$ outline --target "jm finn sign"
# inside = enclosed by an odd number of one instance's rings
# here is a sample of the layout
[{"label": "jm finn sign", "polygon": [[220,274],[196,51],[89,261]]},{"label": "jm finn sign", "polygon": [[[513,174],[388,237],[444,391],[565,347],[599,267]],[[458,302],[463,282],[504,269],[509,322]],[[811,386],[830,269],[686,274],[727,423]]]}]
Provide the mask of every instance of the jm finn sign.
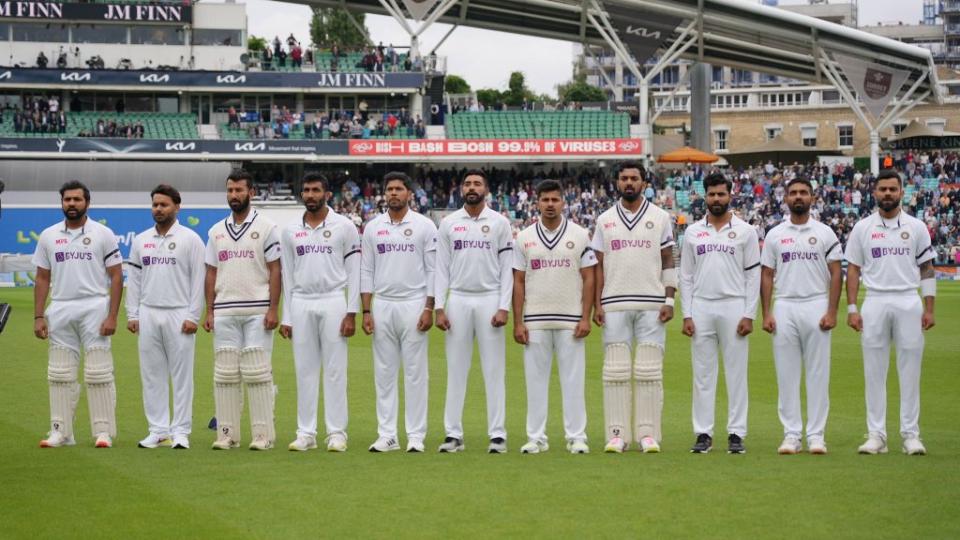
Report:
[{"label": "jm finn sign", "polygon": [[0,18],[81,21],[120,21],[127,22],[140,21],[158,23],[192,23],[192,7],[187,5],[109,3],[67,3],[21,0],[22,1],[0,0]]}]

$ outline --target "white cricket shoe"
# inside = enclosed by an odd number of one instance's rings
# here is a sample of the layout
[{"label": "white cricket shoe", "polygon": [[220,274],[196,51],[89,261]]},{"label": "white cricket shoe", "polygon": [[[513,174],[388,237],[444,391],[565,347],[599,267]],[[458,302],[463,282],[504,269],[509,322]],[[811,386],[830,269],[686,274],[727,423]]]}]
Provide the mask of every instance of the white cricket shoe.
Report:
[{"label": "white cricket shoe", "polygon": [[918,436],[910,436],[903,439],[903,444],[902,449],[905,454],[910,455],[926,455],[926,451],[925,447]]},{"label": "white cricket shoe", "polygon": [[141,448],[154,449],[163,446],[170,446],[171,442],[169,437],[151,433],[145,438],[138,442],[138,447]]},{"label": "white cricket shoe", "polygon": [[257,451],[264,451],[273,448],[273,442],[269,440],[263,435],[257,435],[248,447],[250,450]]},{"label": "white cricket shoe", "polygon": [[886,454],[888,450],[885,438],[884,436],[878,433],[870,433],[868,436],[867,441],[858,448],[858,453],[867,455]]},{"label": "white cricket shoe", "polygon": [[327,436],[327,452],[345,452],[347,449],[347,441],[345,436],[340,433],[335,433]]},{"label": "white cricket shoe", "polygon": [[211,446],[215,450],[228,450],[233,448],[237,448],[241,445],[239,442],[234,440],[228,436],[222,436],[217,438]]},{"label": "white cricket shoe", "polygon": [[567,449],[570,453],[575,454],[589,454],[589,448],[585,441],[579,440],[575,440],[567,442]]},{"label": "white cricket shoe", "polygon": [[810,454],[815,455],[824,455],[828,454],[824,439],[821,437],[812,437],[808,439],[808,450]]},{"label": "white cricket shoe", "polygon": [[190,445],[188,436],[184,434],[177,434],[173,436],[172,443],[172,449],[189,449]]},{"label": "white cricket shoe", "polygon": [[506,453],[508,448],[507,447],[506,440],[502,437],[495,437],[490,440],[488,447],[488,453],[493,454],[499,454]]},{"label": "white cricket shoe", "polygon": [[379,437],[369,448],[369,452],[379,453],[390,452],[399,450],[400,446],[395,438]]},{"label": "white cricket shoe", "polygon": [[607,443],[604,448],[604,452],[609,453],[622,453],[628,449],[628,443],[619,437],[612,437]]},{"label": "white cricket shoe", "polygon": [[75,441],[73,437],[66,437],[61,432],[54,430],[49,433],[46,439],[40,440],[40,448],[55,448],[65,446],[71,446],[75,445]]},{"label": "white cricket shoe", "polygon": [[317,448],[316,438],[309,435],[298,435],[295,441],[291,442],[287,447],[291,451],[303,452]]},{"label": "white cricket shoe", "polygon": [[104,433],[97,434],[95,445],[96,448],[112,448],[112,439],[108,434]]},{"label": "white cricket shoe", "polygon": [[791,435],[786,435],[778,449],[778,454],[783,455],[794,455],[802,452],[802,444],[798,437]]},{"label": "white cricket shoe", "polygon": [[406,448],[406,452],[411,453],[422,453],[426,450],[422,439],[416,438],[409,438],[408,443]]},{"label": "white cricket shoe", "polygon": [[438,452],[443,453],[453,453],[462,452],[465,448],[465,447],[461,439],[447,436],[444,441],[438,448]]},{"label": "white cricket shoe", "polygon": [[660,453],[660,447],[657,441],[652,437],[647,436],[642,438],[640,442],[641,451],[644,453]]},{"label": "white cricket shoe", "polygon": [[522,446],[520,450],[522,454],[536,454],[545,452],[549,450],[549,444],[545,441],[534,441],[532,440]]}]

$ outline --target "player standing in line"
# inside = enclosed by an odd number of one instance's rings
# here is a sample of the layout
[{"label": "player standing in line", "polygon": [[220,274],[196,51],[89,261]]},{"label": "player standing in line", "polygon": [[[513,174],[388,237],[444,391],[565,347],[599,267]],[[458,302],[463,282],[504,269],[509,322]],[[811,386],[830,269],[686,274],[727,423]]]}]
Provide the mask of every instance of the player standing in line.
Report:
[{"label": "player standing in line", "polygon": [[[673,318],[677,275],[674,266],[672,221],[669,214],[647,201],[643,194],[648,184],[644,167],[636,162],[624,162],[619,167],[617,183],[620,201],[599,216],[591,245],[598,261],[594,321],[603,328],[605,351],[603,368],[604,406],[607,443],[604,451],[622,453],[634,438],[644,453],[660,452],[663,395],[662,374],[667,322]],[[630,353],[635,340],[636,345],[633,362]]]},{"label": "player standing in line", "polygon": [[[919,436],[920,380],[924,341],[921,330],[926,331],[935,326],[934,307],[936,288],[935,272],[932,262],[935,256],[929,234],[923,222],[903,212],[901,206],[903,191],[902,180],[895,170],[884,170],[878,175],[874,188],[878,211],[859,221],[850,233],[845,254],[848,263],[847,276],[848,326],[861,333],[865,378],[868,439],[858,450],[861,454],[887,453],[886,414],[886,384],[891,340],[896,343],[896,360],[900,386],[900,433],[903,439],[902,450],[909,455],[922,455],[927,452]],[[861,277],[867,290],[862,315],[857,310],[857,299]],[[919,286],[923,300],[915,294]]]},{"label": "player standing in line", "polygon": [[[87,389],[92,434],[97,448],[110,448],[116,433],[116,394],[110,336],[114,334],[122,292],[122,261],[116,237],[111,230],[86,216],[90,201],[90,190],[78,180],[70,180],[59,189],[65,220],[44,230],[40,235],[32,262],[36,267],[34,299],[34,335],[40,339],[49,339],[48,376],[51,417],[51,429],[47,438],[40,442],[40,447],[57,447],[75,444],[73,429],[74,416],[80,393],[78,378],[80,354],[84,353],[84,379]],[[52,303],[46,305],[52,282]]]},{"label": "player standing in line", "polygon": [[318,395],[321,371],[323,375],[324,412],[328,451],[343,452],[347,447],[347,339],[355,334],[355,320],[359,304],[360,262],[360,240],[357,229],[349,219],[334,212],[327,204],[329,181],[319,173],[307,173],[303,179],[301,196],[305,209],[301,222],[288,224],[281,233],[281,261],[283,281],[284,311],[280,331],[282,337],[292,339],[297,381],[297,396],[298,423],[297,438],[288,446],[291,451],[304,451],[316,448]]},{"label": "player standing in line", "polygon": [[[778,413],[784,428],[784,439],[778,450],[780,455],[796,454],[802,451],[803,422],[800,397],[801,373],[805,368],[807,396],[807,443],[810,454],[827,454],[824,435],[829,406],[829,382],[831,358],[831,331],[836,325],[836,315],[842,287],[842,248],[836,235],[830,227],[811,218],[809,211],[814,199],[812,185],[808,179],[800,177],[793,180],[787,185],[785,201],[790,209],[790,218],[771,229],[766,235],[762,254],[761,293],[764,330],[773,335],[773,350],[779,390]],[[771,308],[773,297],[777,301]]]},{"label": "player standing in line", "polygon": [[575,454],[588,454],[584,392],[585,351],[584,339],[590,332],[590,320],[594,297],[594,279],[596,257],[589,245],[589,232],[563,217],[564,202],[562,186],[554,180],[543,180],[535,187],[540,220],[518,233],[515,250],[513,306],[514,312],[514,337],[517,343],[524,345],[524,360],[527,394],[527,428],[528,442],[522,446],[521,453],[534,454],[547,451],[549,447],[546,432],[550,373],[553,357],[556,353],[562,394],[565,437],[568,451]]},{"label": "player standing in line", "polygon": [[277,314],[281,288],[280,247],[277,226],[249,206],[255,192],[252,176],[244,170],[234,170],[227,178],[226,189],[231,215],[210,228],[205,260],[206,264],[205,291],[207,306],[204,330],[214,332],[214,368],[215,400],[218,437],[211,447],[222,450],[238,447],[241,440],[240,424],[243,405],[243,393],[241,382],[245,383],[249,400],[252,437],[250,450],[266,450],[272,448],[275,440],[274,417],[274,393],[271,360],[274,330],[278,324]]},{"label": "player standing in line", "polygon": [[759,298],[760,264],[760,246],[755,228],[729,211],[732,183],[721,174],[717,173],[705,177],[707,216],[687,227],[682,247],[680,274],[680,287],[684,317],[682,333],[692,338],[693,371],[694,375],[692,416],[696,442],[690,451],[694,453],[706,453],[712,449],[716,387],[719,363],[718,348],[722,351],[728,399],[728,454],[745,454],[743,440],[747,434],[748,394],[748,336],[751,332]]},{"label": "player standing in line", "polygon": [[[140,448],[154,448],[172,445],[176,449],[188,449],[192,423],[193,375],[196,332],[201,319],[205,273],[203,240],[193,231],[179,224],[177,218],[181,202],[181,194],[172,186],[161,184],[151,192],[152,217],[157,225],[135,236],[127,263],[128,271],[126,306],[129,331],[139,336],[138,341],[144,410],[149,429],[149,435],[138,443]],[[171,423],[169,389],[172,383],[173,392],[173,419]]]},{"label": "player standing in line", "polygon": [[503,328],[507,323],[513,288],[512,263],[513,238],[509,220],[486,206],[485,199],[489,192],[488,179],[481,170],[472,170],[465,173],[461,185],[464,207],[444,218],[439,227],[436,278],[436,327],[448,333],[445,340],[448,371],[447,390],[444,423],[446,436],[439,452],[456,452],[464,450],[462,418],[467,383],[472,357],[474,336],[477,340],[486,389],[489,445],[488,453],[502,453],[506,451],[505,410],[505,340]]},{"label": "player standing in line", "polygon": [[377,399],[378,439],[368,448],[372,452],[386,452],[399,450],[397,439],[398,392],[397,385],[397,370],[403,366],[405,402],[405,423],[408,439],[407,452],[423,452],[427,426],[428,380],[428,331],[433,323],[435,265],[437,236],[437,229],[432,220],[408,208],[413,192],[411,179],[403,172],[391,172],[384,176],[384,194],[388,210],[366,224],[362,238],[360,291],[363,311],[362,328],[367,335],[373,334],[374,373]]}]

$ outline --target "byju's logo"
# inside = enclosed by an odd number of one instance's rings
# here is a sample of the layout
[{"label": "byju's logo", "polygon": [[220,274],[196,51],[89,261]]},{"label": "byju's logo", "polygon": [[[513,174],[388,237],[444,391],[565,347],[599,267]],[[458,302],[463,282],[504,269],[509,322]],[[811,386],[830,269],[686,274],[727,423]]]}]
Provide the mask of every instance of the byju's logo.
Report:
[{"label": "byju's logo", "polygon": [[142,74],[138,77],[141,83],[164,83],[169,82],[170,78],[168,74],[161,75],[153,73],[155,74]]},{"label": "byju's logo", "polygon": [[248,142],[246,143],[235,143],[235,151],[242,152],[250,152],[263,151],[267,148],[265,143],[254,143]]},{"label": "byju's logo", "polygon": [[245,84],[246,80],[245,75],[218,75],[216,78],[216,84]]},{"label": "byju's logo", "polygon": [[61,73],[61,81],[77,82],[88,81],[92,78],[90,73],[84,73],[72,72],[70,73]]}]

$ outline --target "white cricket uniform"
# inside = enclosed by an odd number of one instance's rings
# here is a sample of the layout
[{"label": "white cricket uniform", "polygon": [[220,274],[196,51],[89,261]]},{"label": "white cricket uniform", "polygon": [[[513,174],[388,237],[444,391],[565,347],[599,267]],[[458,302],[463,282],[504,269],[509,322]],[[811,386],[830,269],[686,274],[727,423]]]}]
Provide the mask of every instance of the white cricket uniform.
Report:
[{"label": "white cricket uniform", "polygon": [[292,328],[292,341],[297,380],[298,436],[316,436],[318,396],[321,372],[323,376],[324,415],[326,433],[346,435],[348,415],[347,394],[347,339],[340,334],[340,326],[346,314],[357,314],[359,303],[360,263],[360,239],[356,226],[347,218],[336,213],[328,207],[326,219],[314,229],[303,220],[288,224],[281,233],[281,261],[283,279],[284,311],[282,324]]},{"label": "white cricket uniform", "polygon": [[[195,335],[181,332],[185,320],[199,325],[203,303],[205,270],[203,241],[194,231],[175,222],[165,235],[159,235],[156,226],[138,234],[133,242],[127,264],[128,276],[125,300],[128,321],[139,321],[138,345],[144,409],[150,432],[160,437],[191,434]],[[173,389],[173,415],[172,422],[169,407],[171,382]]]},{"label": "white cricket uniform", "polygon": [[396,439],[398,407],[397,370],[403,365],[405,402],[405,426],[408,438],[422,441],[426,435],[428,392],[428,334],[417,330],[417,323],[425,307],[427,297],[433,297],[437,236],[437,228],[429,218],[408,209],[399,223],[392,222],[388,213],[379,215],[366,224],[362,238],[360,293],[372,293],[375,298],[372,308],[372,316],[375,327],[373,337],[374,371],[377,400],[378,433],[380,437]]},{"label": "white cricket uniform", "polygon": [[695,328],[692,344],[694,381],[692,414],[694,433],[713,435],[715,412],[715,398],[719,361],[718,348],[722,352],[728,398],[727,433],[746,438],[748,407],[748,337],[740,337],[736,331],[740,319],[755,319],[759,295],[760,269],[760,250],[758,237],[754,227],[734,215],[728,224],[718,231],[704,219],[691,224],[686,230],[682,247],[679,281],[684,318],[692,318]]},{"label": "white cricket uniform", "polygon": [[794,224],[789,219],[771,229],[766,235],[761,260],[762,266],[775,270],[773,315],[777,324],[773,339],[775,364],[779,390],[778,411],[785,435],[801,438],[803,434],[800,391],[801,373],[805,368],[807,396],[807,438],[823,438],[829,407],[829,382],[831,358],[831,331],[820,330],[819,321],[829,310],[830,274],[828,264],[843,260],[842,248],[836,235],[830,227],[810,217],[803,225]]},{"label": "white cricket uniform", "polygon": [[923,302],[917,292],[920,280],[919,265],[934,259],[935,255],[927,229],[922,222],[901,210],[896,218],[889,220],[883,218],[876,212],[858,222],[850,233],[846,248],[845,259],[861,268],[861,279],[867,290],[862,307],[863,330],[861,335],[865,377],[868,432],[886,436],[886,384],[891,339],[896,343],[896,356],[900,387],[900,432],[903,437],[919,436],[920,380],[924,341],[921,325]]},{"label": "white cricket uniform", "polygon": [[589,233],[580,226],[563,219],[559,227],[551,231],[538,222],[518,233],[514,249],[514,269],[524,273],[525,293],[523,319],[528,331],[528,343],[524,348],[524,360],[527,395],[527,436],[530,441],[547,441],[546,428],[548,409],[549,383],[553,357],[556,353],[562,395],[565,438],[569,441],[586,441],[586,415],[584,395],[585,349],[584,339],[574,338],[575,327],[582,317],[583,282],[580,270],[597,265],[596,255],[589,246]]},{"label": "white cricket uniform", "polygon": [[49,227],[41,233],[32,261],[33,265],[50,271],[51,285],[50,302],[44,311],[49,335],[48,382],[50,386],[51,428],[69,438],[73,433],[73,420],[80,393],[78,378],[80,355],[84,355],[84,379],[87,387],[92,434],[106,433],[115,437],[115,388],[110,338],[99,334],[100,326],[109,314],[110,280],[106,270],[122,263],[116,236],[110,229],[88,217],[81,229],[69,229],[64,222]]},{"label": "white cricket uniform", "polygon": [[499,309],[509,311],[513,285],[512,267],[513,259],[513,243],[511,226],[507,219],[485,206],[479,216],[473,219],[463,208],[444,218],[439,226],[435,293],[437,309],[444,309],[451,324],[445,339],[448,377],[444,421],[447,436],[463,440],[462,416],[468,377],[472,359],[474,336],[477,340],[486,390],[489,438],[505,438],[505,327],[494,328],[490,322]]}]

